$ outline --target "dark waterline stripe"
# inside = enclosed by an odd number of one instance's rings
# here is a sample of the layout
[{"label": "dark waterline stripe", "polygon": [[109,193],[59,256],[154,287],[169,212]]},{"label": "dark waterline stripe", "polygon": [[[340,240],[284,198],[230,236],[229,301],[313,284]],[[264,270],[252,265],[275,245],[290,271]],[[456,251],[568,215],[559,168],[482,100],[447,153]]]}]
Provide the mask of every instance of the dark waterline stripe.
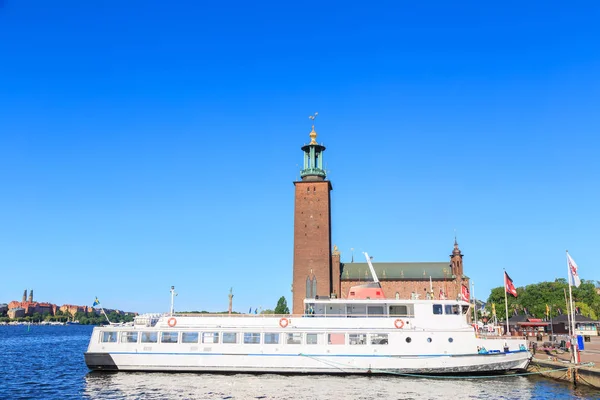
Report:
[{"label": "dark waterline stripe", "polygon": [[499,353],[483,354],[476,353],[451,355],[447,354],[419,355],[387,355],[375,354],[371,355],[361,354],[307,354],[303,353],[295,354],[269,354],[253,353],[249,354],[229,353],[177,353],[173,352],[169,353],[165,352],[108,352],[112,355],[161,355],[210,356],[237,356],[288,357],[366,357],[389,358],[424,358],[447,357],[490,356],[497,356],[514,353],[522,353],[527,351],[525,350],[519,350],[517,351],[512,351]]}]

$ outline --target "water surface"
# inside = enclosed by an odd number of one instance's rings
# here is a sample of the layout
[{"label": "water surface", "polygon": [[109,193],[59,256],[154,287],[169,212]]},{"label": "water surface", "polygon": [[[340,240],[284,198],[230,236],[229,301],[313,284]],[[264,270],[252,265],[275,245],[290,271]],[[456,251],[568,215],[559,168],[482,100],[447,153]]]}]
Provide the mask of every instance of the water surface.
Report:
[{"label": "water surface", "polygon": [[0,326],[0,399],[65,399],[69,398],[104,399],[336,399],[344,400],[357,399],[363,400],[380,399],[430,399],[434,400],[465,399],[600,399],[600,392],[583,387],[575,389],[570,385],[534,376],[518,377],[464,379],[446,379],[412,378],[392,376],[296,376],[233,374],[228,375],[184,373],[91,373],[85,365],[83,355],[88,343],[92,328],[87,326],[31,326],[29,332],[27,326]]}]

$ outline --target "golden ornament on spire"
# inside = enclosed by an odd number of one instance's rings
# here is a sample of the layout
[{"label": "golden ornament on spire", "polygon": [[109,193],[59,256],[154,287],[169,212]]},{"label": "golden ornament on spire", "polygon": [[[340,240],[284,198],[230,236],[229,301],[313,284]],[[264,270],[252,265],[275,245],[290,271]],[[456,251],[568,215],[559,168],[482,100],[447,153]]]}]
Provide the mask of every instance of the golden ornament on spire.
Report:
[{"label": "golden ornament on spire", "polygon": [[314,121],[317,116],[318,116],[318,112],[315,112],[315,114],[308,117],[313,121],[312,129],[309,135],[311,139],[310,145],[314,145],[318,144],[316,141],[317,133],[315,130]]}]

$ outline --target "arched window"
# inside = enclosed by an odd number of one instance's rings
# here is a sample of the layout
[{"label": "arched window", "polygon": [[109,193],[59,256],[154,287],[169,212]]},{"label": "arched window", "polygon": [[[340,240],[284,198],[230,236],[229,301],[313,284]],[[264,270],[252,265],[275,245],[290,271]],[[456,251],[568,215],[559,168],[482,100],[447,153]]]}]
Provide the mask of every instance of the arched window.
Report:
[{"label": "arched window", "polygon": [[316,276],[314,276],[312,282],[312,296],[313,298],[316,297],[317,293],[317,281]]},{"label": "arched window", "polygon": [[400,297],[399,292],[396,292],[395,294],[395,298],[396,300],[400,299]]},{"label": "arched window", "polygon": [[309,277],[307,277],[306,280],[306,291],[305,298],[309,299],[312,298],[312,288],[311,281]]}]

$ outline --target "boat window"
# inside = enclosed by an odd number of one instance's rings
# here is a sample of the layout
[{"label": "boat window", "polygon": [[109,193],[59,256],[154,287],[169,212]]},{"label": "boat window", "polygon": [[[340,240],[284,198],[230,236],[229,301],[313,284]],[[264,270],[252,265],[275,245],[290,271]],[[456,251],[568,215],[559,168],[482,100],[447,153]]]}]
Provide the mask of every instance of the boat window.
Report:
[{"label": "boat window", "polygon": [[371,334],[371,344],[374,345],[387,345],[388,343],[388,334]]},{"label": "boat window", "polygon": [[244,336],[244,343],[247,344],[260,344],[260,333],[251,333],[247,332],[243,334]]},{"label": "boat window", "polygon": [[203,332],[202,335],[202,343],[219,343],[219,336],[218,332]]},{"label": "boat window", "polygon": [[449,337],[451,338],[448,338],[448,342],[451,343],[453,342],[453,338]]},{"label": "boat window", "polygon": [[279,344],[279,337],[280,337],[279,333],[264,333],[264,344]]},{"label": "boat window", "polygon": [[289,344],[302,344],[302,334],[300,333],[287,333],[286,343]]},{"label": "boat window", "polygon": [[316,333],[307,333],[306,336],[306,344],[313,345],[319,344],[319,338],[320,334]]},{"label": "boat window", "polygon": [[223,332],[222,337],[223,344],[224,343],[237,343],[237,333],[235,332]]},{"label": "boat window", "polygon": [[367,310],[366,305],[356,304],[358,305],[347,305],[347,315],[348,317],[355,316],[362,316],[366,315]]},{"label": "boat window", "polygon": [[121,342],[124,343],[137,343],[138,339],[138,332],[122,332],[121,337]]},{"label": "boat window", "polygon": [[199,335],[198,332],[183,332],[182,335],[182,343],[198,343],[198,339]]},{"label": "boat window", "polygon": [[101,341],[107,343],[116,343],[117,341],[117,332],[102,332],[102,334]]},{"label": "boat window", "polygon": [[161,343],[177,343],[178,341],[178,332],[161,332]]},{"label": "boat window", "polygon": [[333,345],[341,345],[345,344],[345,334],[341,333],[329,333],[328,336],[328,344]]},{"label": "boat window", "polygon": [[409,337],[408,337],[405,339],[407,343],[411,343],[412,339]]},{"label": "boat window", "polygon": [[381,316],[384,314],[384,310],[383,306],[368,306],[367,308],[367,312],[368,316]]},{"label": "boat window", "polygon": [[449,314],[447,315],[453,314],[451,315],[456,315],[460,314],[459,307],[457,304],[448,304],[446,305],[445,306],[445,314]]},{"label": "boat window", "polygon": [[466,314],[465,315],[468,313],[469,307],[470,306],[462,306],[462,314]]},{"label": "boat window", "polygon": [[158,341],[158,333],[156,332],[142,332],[141,342],[144,343],[157,343]]},{"label": "boat window", "polygon": [[389,307],[389,312],[390,316],[403,316],[405,317],[409,315],[408,311],[408,307],[405,305],[394,305]]},{"label": "boat window", "polygon": [[433,307],[433,314],[435,315],[439,315],[443,314],[443,309],[441,304],[434,304]]},{"label": "boat window", "polygon": [[349,334],[349,344],[352,345],[365,345],[367,342],[366,338],[366,334]]},{"label": "boat window", "polygon": [[430,343],[432,342],[432,338],[427,338],[427,342]]}]

